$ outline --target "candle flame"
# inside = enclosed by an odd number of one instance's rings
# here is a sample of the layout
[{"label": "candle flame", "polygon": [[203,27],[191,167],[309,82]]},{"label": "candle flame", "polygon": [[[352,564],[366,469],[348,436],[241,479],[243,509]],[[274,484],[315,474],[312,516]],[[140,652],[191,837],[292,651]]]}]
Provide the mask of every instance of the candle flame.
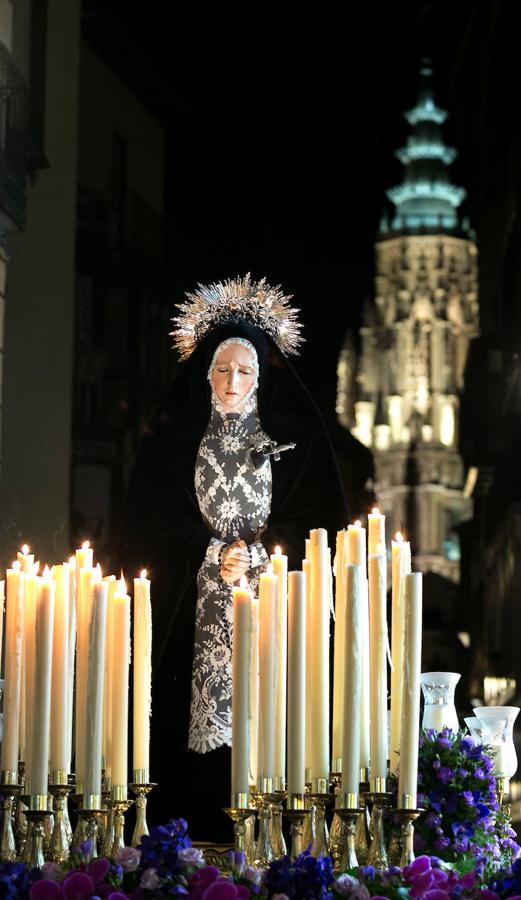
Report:
[{"label": "candle flame", "polygon": [[380,515],[380,512],[378,507],[374,507],[372,510],[372,514],[375,515]]},{"label": "candle flame", "polygon": [[402,533],[401,532],[397,532],[395,536],[395,540],[400,543],[401,543],[404,541],[404,537]]},{"label": "candle flame", "polygon": [[354,527],[357,528],[361,528],[361,522],[360,520],[356,520],[354,524]]},{"label": "candle flame", "polygon": [[247,576],[243,575],[240,580],[240,585],[241,589],[245,589],[244,590],[248,588],[248,581]]},{"label": "candle flame", "polygon": [[21,567],[21,564],[19,560],[16,560],[15,562],[14,560],[11,566],[12,570],[16,571],[20,571]]},{"label": "candle flame", "polygon": [[29,546],[27,544],[23,544],[21,548],[21,551],[23,555],[28,555],[30,550]]},{"label": "candle flame", "polygon": [[274,554],[278,556],[282,555],[282,548],[278,545],[277,545],[274,550]]},{"label": "candle flame", "polygon": [[32,567],[31,572],[34,575],[38,575],[39,570],[41,565],[39,561],[36,561]]},{"label": "candle flame", "polygon": [[103,580],[102,579],[102,572],[100,564],[99,563],[95,566],[94,573],[94,580],[99,581]]},{"label": "candle flame", "polygon": [[76,563],[75,556],[71,556],[68,561],[68,564],[71,566],[75,566]]},{"label": "candle flame", "polygon": [[51,570],[50,570],[48,565],[46,564],[43,571],[42,576],[43,578],[48,580],[51,576]]},{"label": "candle flame", "polygon": [[273,566],[270,562],[267,567],[267,573],[270,575],[274,574],[273,573]]},{"label": "candle flame", "polygon": [[147,570],[145,569],[143,569],[140,574],[140,578],[142,579],[146,579],[147,577]]},{"label": "candle flame", "polygon": [[84,551],[90,549],[90,543],[87,539],[82,545],[81,550]]},{"label": "candle flame", "polygon": [[121,576],[119,584],[120,588],[120,593],[124,594],[122,595],[127,595],[127,587],[126,582],[123,576],[123,573],[121,573]]}]

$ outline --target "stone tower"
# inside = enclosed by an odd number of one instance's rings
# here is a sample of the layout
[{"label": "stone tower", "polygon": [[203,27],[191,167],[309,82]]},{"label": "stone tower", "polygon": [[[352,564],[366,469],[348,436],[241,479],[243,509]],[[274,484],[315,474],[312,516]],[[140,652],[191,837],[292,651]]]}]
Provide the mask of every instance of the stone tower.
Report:
[{"label": "stone tower", "polygon": [[431,68],[425,63],[420,71],[420,90],[417,105],[405,115],[412,128],[405,147],[396,152],[404,168],[402,183],[387,192],[396,209],[392,220],[383,219],[375,249],[375,298],[364,309],[358,353],[352,335],[348,335],[339,359],[337,409],[340,421],[374,452],[377,496],[393,531],[402,530],[411,538],[417,570],[436,573],[457,583],[459,576],[459,544],[455,526],[472,512],[463,489],[463,467],[458,451],[459,404],[469,343],[478,331],[477,250],[467,223],[459,218],[458,209],[466,193],[450,181],[449,167],[457,152],[444,144],[441,127],[448,114],[437,106],[433,97]]}]

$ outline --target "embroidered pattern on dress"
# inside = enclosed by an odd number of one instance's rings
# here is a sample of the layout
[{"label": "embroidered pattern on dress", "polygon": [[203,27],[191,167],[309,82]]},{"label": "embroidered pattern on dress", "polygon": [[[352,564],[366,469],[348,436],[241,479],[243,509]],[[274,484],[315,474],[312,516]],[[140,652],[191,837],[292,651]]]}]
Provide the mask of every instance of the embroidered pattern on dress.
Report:
[{"label": "embroidered pattern on dress", "polygon": [[256,412],[256,398],[252,398],[253,409],[248,413],[223,415],[214,405],[211,419],[200,446],[196,461],[194,482],[201,513],[213,534],[207,553],[198,574],[198,596],[196,609],[189,737],[188,748],[202,754],[223,745],[231,746],[231,658],[233,617],[232,588],[220,578],[217,562],[222,543],[228,544],[240,537],[252,546],[252,558],[258,567],[249,573],[250,587],[254,594],[258,592],[258,574],[268,557],[261,542],[254,543],[266,526],[271,504],[271,464],[259,471],[247,462],[246,452],[255,440],[263,436]]}]

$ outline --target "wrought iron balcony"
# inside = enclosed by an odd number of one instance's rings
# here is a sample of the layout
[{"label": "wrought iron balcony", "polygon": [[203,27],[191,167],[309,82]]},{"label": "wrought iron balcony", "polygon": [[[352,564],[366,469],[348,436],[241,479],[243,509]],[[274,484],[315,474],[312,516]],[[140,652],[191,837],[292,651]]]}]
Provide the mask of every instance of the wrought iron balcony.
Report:
[{"label": "wrought iron balcony", "polygon": [[28,100],[28,85],[15,65],[8,49],[0,41],[0,231],[14,231],[24,227],[26,210],[26,184],[28,169],[29,131]]}]

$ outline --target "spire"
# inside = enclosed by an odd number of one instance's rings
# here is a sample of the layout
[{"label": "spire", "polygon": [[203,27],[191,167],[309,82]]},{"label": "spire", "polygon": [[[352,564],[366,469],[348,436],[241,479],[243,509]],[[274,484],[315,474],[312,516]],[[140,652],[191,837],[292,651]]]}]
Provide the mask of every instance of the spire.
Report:
[{"label": "spire", "polygon": [[414,108],[405,113],[405,117],[413,129],[407,140],[406,146],[399,149],[395,154],[404,167],[403,182],[387,191],[387,195],[397,208],[390,224],[391,230],[405,230],[413,232],[420,230],[443,230],[460,228],[457,210],[466,194],[465,190],[452,184],[448,168],[457,156],[456,150],[445,145],[441,127],[449,114],[437,106],[433,96],[432,79],[432,69],[428,60],[423,60],[420,70],[420,87],[418,100]]}]

